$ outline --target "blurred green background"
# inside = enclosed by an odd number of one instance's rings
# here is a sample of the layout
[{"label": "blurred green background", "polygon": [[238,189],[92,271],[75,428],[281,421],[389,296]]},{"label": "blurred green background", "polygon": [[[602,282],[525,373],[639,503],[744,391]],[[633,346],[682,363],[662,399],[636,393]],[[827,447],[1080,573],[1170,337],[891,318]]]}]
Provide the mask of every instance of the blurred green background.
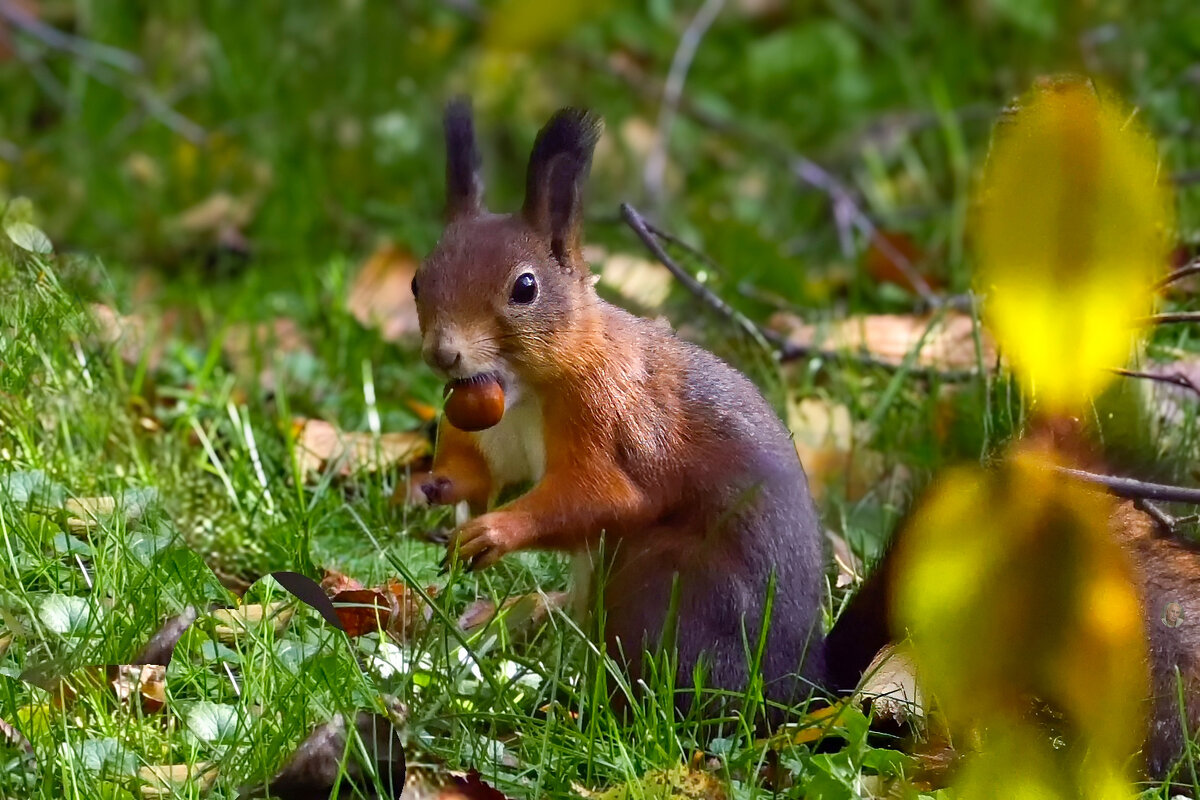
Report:
[{"label": "blurred green background", "polygon": [[[1177,174],[1200,168],[1195,120],[1200,112],[1200,6],[1191,0],[1021,0],[805,2],[743,0],[630,3],[565,0],[242,1],[0,0],[0,195],[29,196],[59,250],[81,249],[121,265],[221,277],[252,269],[283,288],[302,270],[338,254],[363,254],[385,235],[422,254],[439,233],[442,178],[440,111],[445,99],[463,92],[475,98],[493,209],[518,204],[525,158],[536,128],[561,104],[588,105],[607,118],[589,204],[593,241],[635,243],[615,221],[618,201],[634,201],[711,253],[738,277],[805,306],[830,301],[829,270],[856,273],[863,241],[841,241],[829,197],[791,174],[787,154],[809,157],[840,179],[882,229],[910,234],[932,257],[928,272],[959,290],[968,283],[962,255],[970,185],[997,111],[1041,73],[1081,69],[1107,83],[1136,105],[1162,143],[1165,167]],[[663,127],[662,86],[689,33],[700,33],[673,124]],[[1180,191],[1183,231],[1194,229],[1197,192],[1189,182]],[[646,174],[656,148],[666,156],[660,180]]]}]

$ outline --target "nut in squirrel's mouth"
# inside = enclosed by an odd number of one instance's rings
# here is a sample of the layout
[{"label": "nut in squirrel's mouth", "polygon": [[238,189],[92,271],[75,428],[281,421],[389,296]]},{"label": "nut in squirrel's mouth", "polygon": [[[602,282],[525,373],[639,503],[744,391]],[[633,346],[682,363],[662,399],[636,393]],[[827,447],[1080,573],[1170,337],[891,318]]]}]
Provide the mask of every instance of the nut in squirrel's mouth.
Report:
[{"label": "nut in squirrel's mouth", "polygon": [[479,386],[493,381],[499,385],[503,391],[508,388],[504,379],[498,372],[483,372],[463,378],[455,378],[447,382],[444,388],[444,395],[457,388],[463,388],[471,386]]}]

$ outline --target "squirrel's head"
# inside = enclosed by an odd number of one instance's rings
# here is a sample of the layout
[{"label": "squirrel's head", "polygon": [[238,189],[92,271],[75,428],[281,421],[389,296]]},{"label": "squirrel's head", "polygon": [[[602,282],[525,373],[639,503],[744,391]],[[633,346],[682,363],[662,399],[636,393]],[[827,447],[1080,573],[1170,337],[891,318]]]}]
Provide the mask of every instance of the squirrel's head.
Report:
[{"label": "squirrel's head", "polygon": [[528,166],[525,199],[519,214],[490,214],[484,206],[479,153],[476,146],[470,108],[458,100],[447,107],[444,122],[447,157],[446,227],[438,244],[419,269],[413,281],[426,362],[447,378],[460,379],[494,373],[511,390],[513,381],[552,379],[596,297],[589,268],[582,255],[582,191],[603,123],[588,111],[569,108],[558,111],[537,135]]}]

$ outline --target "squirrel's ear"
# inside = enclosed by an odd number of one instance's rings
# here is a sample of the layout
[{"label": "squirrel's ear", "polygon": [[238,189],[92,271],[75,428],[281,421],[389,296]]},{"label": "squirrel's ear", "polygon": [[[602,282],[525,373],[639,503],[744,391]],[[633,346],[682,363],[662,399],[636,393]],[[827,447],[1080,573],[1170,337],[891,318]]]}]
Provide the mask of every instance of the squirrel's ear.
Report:
[{"label": "squirrel's ear", "polygon": [[480,172],[481,160],[475,139],[471,108],[467,99],[459,98],[448,103],[444,115],[444,132],[446,147],[446,197],[445,216],[448,221],[461,216],[476,214],[483,210],[483,184]]},{"label": "squirrel's ear", "polygon": [[557,112],[542,129],[535,140],[528,167],[523,214],[529,223],[549,237],[552,251],[560,262],[567,266],[580,247],[582,230],[582,190],[589,171],[593,151],[602,131],[602,119],[588,111],[574,108],[566,108]]}]

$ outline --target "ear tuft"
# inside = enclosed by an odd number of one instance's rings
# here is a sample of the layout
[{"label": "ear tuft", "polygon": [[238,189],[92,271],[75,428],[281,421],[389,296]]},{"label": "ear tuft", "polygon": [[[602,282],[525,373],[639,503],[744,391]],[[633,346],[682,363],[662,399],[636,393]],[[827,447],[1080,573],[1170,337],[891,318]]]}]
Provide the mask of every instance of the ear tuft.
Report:
[{"label": "ear tuft", "polygon": [[552,250],[559,261],[565,265],[576,255],[581,242],[582,190],[590,169],[593,151],[603,129],[602,119],[588,110],[576,108],[564,108],[556,113],[540,131],[535,141],[528,166],[526,194],[522,213],[532,225],[549,236]]},{"label": "ear tuft", "polygon": [[471,107],[467,98],[456,98],[447,105],[444,115],[444,134],[446,146],[446,201],[445,214],[447,221],[460,216],[478,214],[483,208],[483,184],[480,172],[481,158],[476,144]]}]

